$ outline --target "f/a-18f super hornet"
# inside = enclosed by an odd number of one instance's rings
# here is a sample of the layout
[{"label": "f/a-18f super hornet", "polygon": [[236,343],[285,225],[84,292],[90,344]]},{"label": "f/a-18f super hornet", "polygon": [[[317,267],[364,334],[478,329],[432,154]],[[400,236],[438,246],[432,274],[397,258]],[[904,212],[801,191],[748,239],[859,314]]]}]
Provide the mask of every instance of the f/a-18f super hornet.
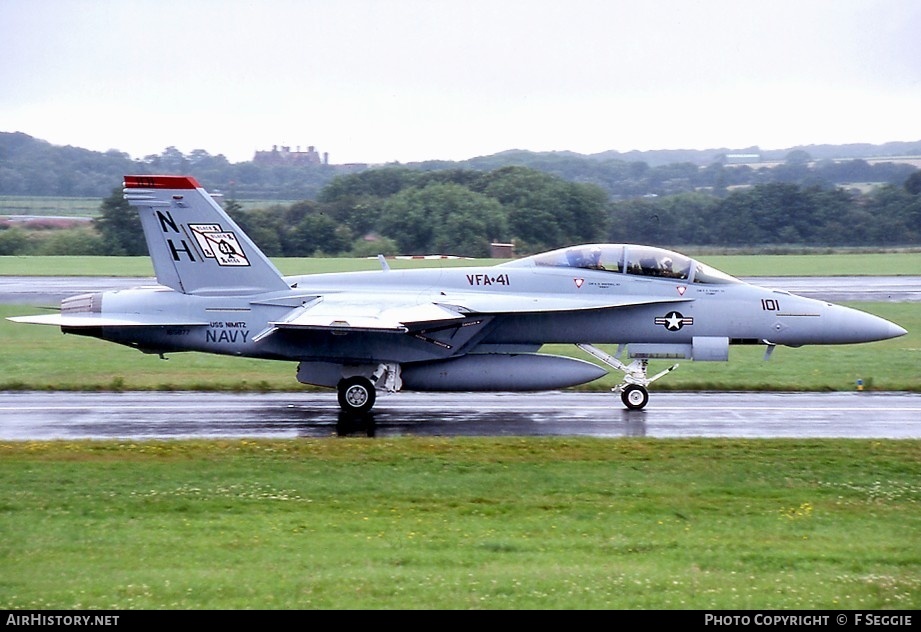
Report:
[{"label": "f/a-18f super hornet", "polygon": [[[557,389],[590,382],[608,373],[598,363],[538,352],[547,343],[573,343],[604,364],[625,374],[616,389],[628,409],[641,409],[648,403],[648,385],[676,367],[648,376],[648,360],[658,358],[726,361],[730,345],[765,345],[767,358],[776,345],[849,344],[891,339],[907,332],[892,322],[857,310],[746,283],[684,255],[651,246],[624,244],[589,244],[563,248],[488,267],[459,267],[393,270],[381,256],[381,270],[284,277],[194,178],[186,176],[125,176],[124,196],[139,212],[158,286],[77,295],[63,300],[59,314],[10,318],[19,322],[59,325],[63,332],[95,337],[155,354],[190,351],[297,362],[296,379],[302,383],[337,389],[341,409],[358,414],[372,409],[378,391],[531,391]],[[613,356],[599,348],[598,344],[618,345]]]}]

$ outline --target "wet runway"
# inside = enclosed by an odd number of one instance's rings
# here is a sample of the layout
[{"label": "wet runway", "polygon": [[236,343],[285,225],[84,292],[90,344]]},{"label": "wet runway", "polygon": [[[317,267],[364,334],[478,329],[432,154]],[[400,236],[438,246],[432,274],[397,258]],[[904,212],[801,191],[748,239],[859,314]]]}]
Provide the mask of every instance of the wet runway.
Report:
[{"label": "wet runway", "polygon": [[511,436],[799,438],[836,438],[921,439],[921,394],[854,392],[844,393],[654,393],[648,407],[640,412],[623,409],[618,396],[608,393],[551,392],[524,394],[457,393],[451,394],[400,393],[380,396],[372,417],[349,419],[340,414],[334,393],[233,394],[137,392],[129,393],[0,393],[0,440],[99,439],[277,438],[356,436],[393,437],[404,436]]}]

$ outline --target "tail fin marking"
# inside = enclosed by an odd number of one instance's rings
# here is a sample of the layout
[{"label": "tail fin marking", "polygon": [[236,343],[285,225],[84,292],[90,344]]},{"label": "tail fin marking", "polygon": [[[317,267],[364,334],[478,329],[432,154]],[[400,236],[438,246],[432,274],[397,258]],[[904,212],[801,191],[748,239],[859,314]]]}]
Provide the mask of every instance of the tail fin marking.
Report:
[{"label": "tail fin marking", "polygon": [[279,271],[194,178],[186,176],[156,176],[124,176],[124,197],[131,205],[137,207],[158,282],[179,292],[198,295],[251,294],[288,289],[288,285]]}]

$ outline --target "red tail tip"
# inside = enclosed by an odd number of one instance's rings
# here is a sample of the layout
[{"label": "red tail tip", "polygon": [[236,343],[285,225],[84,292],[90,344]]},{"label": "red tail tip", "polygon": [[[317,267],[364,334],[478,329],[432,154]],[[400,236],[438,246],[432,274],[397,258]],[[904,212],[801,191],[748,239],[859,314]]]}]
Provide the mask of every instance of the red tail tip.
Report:
[{"label": "red tail tip", "polygon": [[173,189],[196,189],[201,187],[195,178],[188,176],[152,175],[126,175],[124,178],[124,188],[131,188]]}]

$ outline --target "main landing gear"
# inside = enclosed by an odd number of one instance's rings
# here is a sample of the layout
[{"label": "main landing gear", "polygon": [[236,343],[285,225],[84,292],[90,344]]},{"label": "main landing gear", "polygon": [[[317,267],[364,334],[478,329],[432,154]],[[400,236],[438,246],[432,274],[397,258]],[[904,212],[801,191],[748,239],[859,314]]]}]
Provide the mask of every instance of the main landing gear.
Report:
[{"label": "main landing gear", "polygon": [[648,359],[636,359],[628,365],[616,358],[589,344],[579,343],[578,347],[610,366],[621,371],[625,374],[623,382],[611,390],[615,392],[619,392],[623,403],[628,409],[639,410],[645,407],[649,400],[648,385],[677,368],[678,364],[672,366],[651,377],[647,377]]},{"label": "main landing gear", "polygon": [[363,376],[354,376],[340,380],[337,387],[339,405],[344,412],[360,414],[369,412],[374,405],[376,398],[375,387],[371,380]]},{"label": "main landing gear", "polygon": [[375,404],[378,386],[389,392],[397,392],[402,385],[399,365],[390,363],[380,363],[372,372],[368,366],[366,375],[358,374],[340,379],[337,386],[338,400],[342,412],[348,414],[362,415],[369,412]]}]

